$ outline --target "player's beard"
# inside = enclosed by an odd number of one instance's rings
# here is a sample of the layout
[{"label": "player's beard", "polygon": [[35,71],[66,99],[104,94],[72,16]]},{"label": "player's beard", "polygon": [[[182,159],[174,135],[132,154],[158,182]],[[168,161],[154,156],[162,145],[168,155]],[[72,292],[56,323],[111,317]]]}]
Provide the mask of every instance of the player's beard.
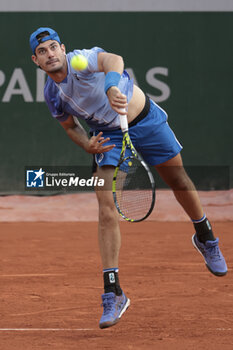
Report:
[{"label": "player's beard", "polygon": [[64,64],[59,61],[58,60],[59,64],[57,64],[57,65],[53,67],[52,65],[48,64],[46,64],[46,71],[50,73],[57,73],[61,71],[62,71]]}]

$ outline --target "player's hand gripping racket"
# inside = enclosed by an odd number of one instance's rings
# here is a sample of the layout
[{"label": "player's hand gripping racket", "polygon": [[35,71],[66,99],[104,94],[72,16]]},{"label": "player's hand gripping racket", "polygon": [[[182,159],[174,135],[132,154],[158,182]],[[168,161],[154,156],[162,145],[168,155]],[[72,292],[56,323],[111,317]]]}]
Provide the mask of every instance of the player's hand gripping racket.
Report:
[{"label": "player's hand gripping racket", "polygon": [[[119,214],[126,220],[130,222],[138,222],[147,218],[153,210],[155,202],[155,182],[152,174],[148,166],[137,152],[133,145],[128,132],[128,123],[126,115],[119,115],[121,127],[123,135],[122,150],[121,149],[120,159],[114,173],[112,187],[114,201]],[[126,155],[127,148],[130,152]]]}]

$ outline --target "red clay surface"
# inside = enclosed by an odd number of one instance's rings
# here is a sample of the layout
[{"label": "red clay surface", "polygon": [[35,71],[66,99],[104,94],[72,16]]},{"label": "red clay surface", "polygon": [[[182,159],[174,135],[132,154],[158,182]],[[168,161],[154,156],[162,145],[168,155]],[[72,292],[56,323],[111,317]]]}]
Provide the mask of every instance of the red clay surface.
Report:
[{"label": "red clay surface", "polygon": [[228,263],[229,273],[224,277],[215,277],[207,270],[201,257],[192,246],[191,239],[193,229],[191,224],[185,222],[175,223],[148,221],[143,223],[133,224],[122,222],[122,247],[120,259],[120,281],[125,292],[131,300],[131,306],[116,326],[105,330],[99,330],[98,324],[101,313],[102,273],[97,241],[97,222],[49,223],[0,223],[0,244],[1,248],[0,263],[0,350],[70,350],[108,349],[135,350],[169,350],[173,349],[186,350],[233,349],[233,306],[232,249],[233,243],[232,222],[212,222],[216,235],[220,237],[221,247]]}]

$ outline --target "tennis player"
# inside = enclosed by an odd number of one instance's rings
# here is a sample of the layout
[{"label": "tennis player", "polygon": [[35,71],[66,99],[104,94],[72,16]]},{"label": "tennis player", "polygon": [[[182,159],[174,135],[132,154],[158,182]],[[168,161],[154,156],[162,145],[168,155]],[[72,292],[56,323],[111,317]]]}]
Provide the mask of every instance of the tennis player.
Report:
[{"label": "tennis player", "polygon": [[[97,47],[91,49],[75,50],[66,54],[65,48],[56,32],[50,28],[39,28],[30,35],[30,45],[33,52],[32,59],[35,64],[47,73],[48,77],[44,90],[45,100],[52,115],[61,125],[69,137],[87,152],[95,155],[95,162],[94,167],[95,175],[111,183],[115,166],[119,160],[122,143],[122,133],[120,129],[119,114],[123,114],[122,109],[127,109],[130,136],[136,148],[148,164],[154,166],[162,178],[172,189],[176,198],[193,222],[195,233],[192,238],[192,242],[196,249],[201,253],[210,272],[217,276],[221,276],[227,274],[227,266],[218,244],[219,240],[215,238],[210,224],[203,210],[196,190],[192,182],[184,170],[180,153],[182,147],[167,123],[167,113],[146,96],[141,89],[133,84],[124,68],[123,58]],[[96,191],[99,207],[99,244],[103,267],[104,293],[102,297],[103,313],[99,324],[100,328],[110,327],[118,322],[130,303],[120,286],[118,274],[118,259],[121,242],[118,214],[115,207],[111,190],[107,191]],[[88,60],[88,67],[82,71],[75,71],[70,64],[71,58],[77,54],[83,54]],[[89,137],[78,121],[79,118],[85,120],[94,136]]]}]

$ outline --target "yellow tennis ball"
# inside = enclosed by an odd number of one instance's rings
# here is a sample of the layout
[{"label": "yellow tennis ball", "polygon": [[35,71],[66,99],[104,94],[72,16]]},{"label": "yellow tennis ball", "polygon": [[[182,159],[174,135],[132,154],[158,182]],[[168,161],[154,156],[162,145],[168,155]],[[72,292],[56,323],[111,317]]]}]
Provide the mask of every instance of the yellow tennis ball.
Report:
[{"label": "yellow tennis ball", "polygon": [[72,67],[73,68],[78,71],[84,70],[86,69],[88,65],[88,61],[86,57],[80,54],[76,55],[75,54],[72,58],[70,63]]}]

